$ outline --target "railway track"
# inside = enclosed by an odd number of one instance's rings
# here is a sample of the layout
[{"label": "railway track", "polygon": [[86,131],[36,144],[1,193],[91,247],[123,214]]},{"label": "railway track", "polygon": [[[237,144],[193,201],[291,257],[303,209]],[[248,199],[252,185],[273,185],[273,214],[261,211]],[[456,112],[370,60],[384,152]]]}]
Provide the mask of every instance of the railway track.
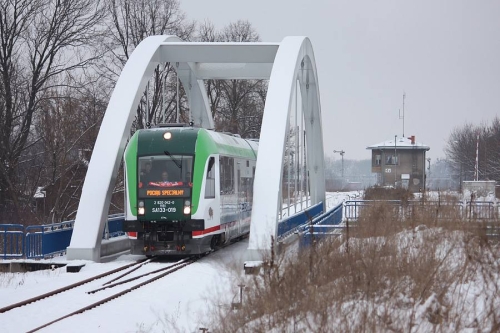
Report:
[{"label": "railway track", "polygon": [[[0,321],[9,320],[22,323],[23,327],[30,323],[26,323],[25,319],[30,313],[47,312],[46,322],[34,322],[32,326],[37,326],[29,331],[26,327],[23,331],[30,332],[35,332],[71,316],[82,313],[106,303],[148,284],[160,279],[196,261],[196,258],[187,258],[166,266],[144,272],[139,271],[139,269],[154,261],[154,258],[131,263],[58,289],[0,308]],[[105,282],[100,281],[124,271],[124,273]],[[106,294],[101,297],[93,295],[98,293]],[[82,292],[90,296],[87,298],[81,296]]]},{"label": "railway track", "polygon": [[[0,321],[9,320],[20,324],[21,330],[27,332],[35,332],[68,318],[88,311],[122,296],[173,273],[178,270],[195,262],[202,257],[197,256],[177,261],[167,266],[158,268],[154,267],[145,272],[139,271],[140,267],[151,267],[149,263],[156,265],[155,259],[146,259],[117,268],[72,284],[14,304],[0,308]],[[22,319],[32,313],[38,313],[43,312],[46,316],[37,316],[38,318],[43,317],[45,320],[32,323]],[[216,252],[233,244],[233,242],[222,246],[211,252]],[[110,277],[108,281],[102,282],[106,277]],[[68,295],[54,296],[68,292]],[[80,296],[83,292],[89,298]],[[121,272],[119,276],[112,276]]]},{"label": "railway track", "polygon": [[[146,263],[151,261],[151,258],[146,260],[141,260],[137,262],[129,264],[101,274],[95,276],[78,282],[55,290],[48,292],[38,296],[34,297],[0,308],[0,313],[4,313],[11,310],[45,299],[56,295],[69,290],[79,287],[83,285],[102,278],[127,269],[128,268],[136,266],[138,268],[139,268]],[[129,273],[121,275],[124,276]]]},{"label": "railway track", "polygon": [[146,280],[113,294],[98,301],[92,303],[77,310],[28,331],[27,333],[35,332],[41,329],[72,316],[83,313],[115,299],[146,285],[151,283],[173,273],[178,270],[197,261],[197,259],[186,259],[178,262],[173,265],[155,270],[141,275],[118,282],[112,284],[108,283],[103,287],[87,292],[87,294],[93,294],[106,289],[111,288],[133,281],[141,279],[143,277],[156,274],[156,275]]}]

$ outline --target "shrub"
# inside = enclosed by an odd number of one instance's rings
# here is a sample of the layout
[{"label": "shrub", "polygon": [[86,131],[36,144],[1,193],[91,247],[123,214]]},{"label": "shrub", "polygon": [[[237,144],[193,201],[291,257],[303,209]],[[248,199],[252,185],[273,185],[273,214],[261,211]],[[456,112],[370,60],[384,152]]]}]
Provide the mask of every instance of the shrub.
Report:
[{"label": "shrub", "polygon": [[296,254],[292,251],[273,256],[273,265],[266,267],[261,274],[253,276],[241,276],[239,271],[235,271],[235,295],[239,292],[236,286],[241,283],[247,285],[242,306],[238,311],[219,306],[223,301],[217,300],[210,326],[213,332],[410,332],[467,332],[498,331],[500,327],[500,286],[498,273],[500,269],[498,247],[481,234],[481,228],[472,228],[470,222],[460,220],[446,221],[432,219],[428,224],[423,222],[433,216],[435,207],[429,207],[429,211],[422,210],[417,220],[403,218],[389,206],[381,204],[369,208],[372,212],[346,235],[327,238]]},{"label": "shrub", "polygon": [[407,202],[414,198],[414,194],[407,189],[401,188],[388,188],[384,187],[374,186],[375,187],[370,187],[365,190],[364,200],[400,200],[403,202]]}]

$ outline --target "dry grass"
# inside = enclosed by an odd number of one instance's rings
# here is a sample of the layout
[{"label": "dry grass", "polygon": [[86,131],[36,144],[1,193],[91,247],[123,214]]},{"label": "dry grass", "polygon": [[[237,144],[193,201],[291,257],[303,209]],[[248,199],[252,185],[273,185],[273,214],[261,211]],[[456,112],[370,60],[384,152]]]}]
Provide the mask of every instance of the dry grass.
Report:
[{"label": "dry grass", "polygon": [[407,189],[401,188],[387,188],[375,186],[366,189],[364,193],[364,200],[400,200],[404,202],[414,199],[413,193]]},{"label": "dry grass", "polygon": [[241,310],[228,310],[227,306],[216,306],[209,327],[211,332],[466,332],[487,332],[500,331],[499,251],[497,245],[488,240],[480,224],[455,218],[437,219],[436,207],[422,208],[407,217],[390,205],[378,204],[365,211],[356,227],[349,230],[349,234],[319,242],[296,255],[291,255],[287,252],[275,257],[271,265],[256,276],[241,276],[236,272],[234,291],[238,293],[237,285],[241,283],[247,285]]}]

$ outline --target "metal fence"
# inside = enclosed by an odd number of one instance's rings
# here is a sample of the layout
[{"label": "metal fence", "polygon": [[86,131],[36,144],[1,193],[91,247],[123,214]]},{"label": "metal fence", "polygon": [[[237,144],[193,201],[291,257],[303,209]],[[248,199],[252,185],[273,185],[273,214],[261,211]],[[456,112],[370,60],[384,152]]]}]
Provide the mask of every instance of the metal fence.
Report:
[{"label": "metal fence", "polygon": [[108,220],[103,233],[103,239],[107,239],[120,236],[125,235],[125,232],[123,230],[124,215],[122,214],[116,214],[108,216]]},{"label": "metal fence", "polygon": [[350,221],[354,221],[358,219],[363,208],[374,205],[379,204],[383,204],[392,206],[398,209],[401,205],[401,201],[397,200],[383,200],[385,201],[378,200],[349,200],[344,202],[344,220]]},{"label": "metal fence", "polygon": [[7,258],[23,258],[24,238],[24,228],[22,225],[14,224],[0,224],[0,249],[2,253],[0,257]]},{"label": "metal fence", "polygon": [[424,214],[434,214],[434,217],[440,219],[462,219],[488,221],[499,219],[500,204],[493,202],[481,202],[477,201],[455,202],[429,201],[409,201],[404,204],[398,200],[377,201],[375,200],[349,200],[344,203],[345,216],[345,220],[350,221],[357,221],[363,209],[378,204],[385,204],[393,206],[403,218],[409,218]]},{"label": "metal fence", "polygon": [[74,221],[63,222],[49,225],[33,226],[28,226],[26,229],[26,241],[25,254],[27,258],[42,258],[51,257],[64,254],[70,242],[74,225]]},{"label": "metal fence", "polygon": [[491,220],[498,219],[499,213],[500,205],[493,202],[475,202],[467,201],[465,207],[464,206],[466,217],[470,219]]},{"label": "metal fence", "polygon": [[[64,254],[70,243],[74,225],[74,220],[47,225],[31,226],[25,227],[19,224],[0,224],[0,259],[10,259],[21,258],[36,259],[52,257]],[[103,239],[107,239],[123,235],[123,224],[124,218],[122,213],[108,216],[108,221],[103,232]]]}]

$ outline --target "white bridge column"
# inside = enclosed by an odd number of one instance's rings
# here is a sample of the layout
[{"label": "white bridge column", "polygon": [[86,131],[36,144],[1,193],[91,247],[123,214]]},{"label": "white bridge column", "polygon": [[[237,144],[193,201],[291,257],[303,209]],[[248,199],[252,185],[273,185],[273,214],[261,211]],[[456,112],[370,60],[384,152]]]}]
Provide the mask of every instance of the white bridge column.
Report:
[{"label": "white bridge column", "polygon": [[70,245],[67,249],[67,259],[82,259],[100,261],[100,251],[102,235],[107,218],[112,191],[116,181],[117,173],[129,133],[130,128],[136,110],[147,83],[159,61],[159,50],[158,46],[169,37],[163,36],[156,36],[145,39],[132,54],[124,67],[115,87],[104,116],[88,168],[86,177],[83,187]]}]

